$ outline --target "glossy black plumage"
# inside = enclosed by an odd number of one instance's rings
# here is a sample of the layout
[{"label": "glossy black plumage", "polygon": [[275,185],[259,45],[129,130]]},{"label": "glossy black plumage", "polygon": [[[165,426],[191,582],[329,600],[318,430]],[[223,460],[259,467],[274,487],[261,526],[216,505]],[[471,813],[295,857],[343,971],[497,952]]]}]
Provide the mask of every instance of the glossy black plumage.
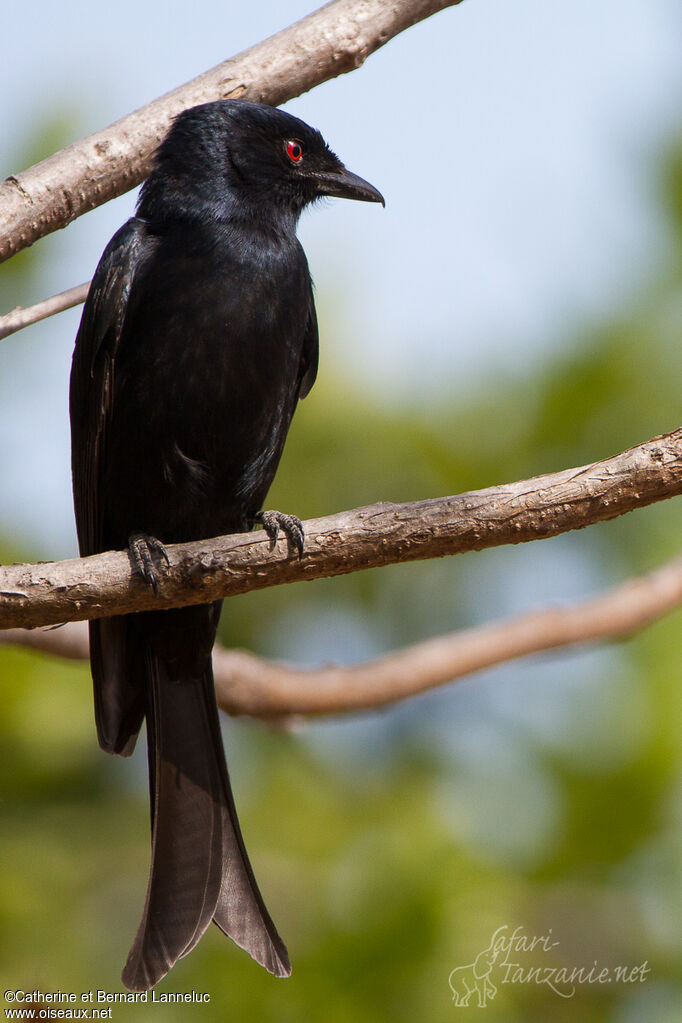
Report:
[{"label": "glossy black plumage", "polygon": [[[317,371],[318,333],[308,266],[294,230],[302,208],[321,194],[383,202],[373,187],[346,171],[316,131],[282,111],[237,100],[194,107],[179,116],[159,149],[154,170],[143,187],[136,213],[112,238],[97,268],[78,331],[71,378],[72,465],[79,546],[83,555],[127,546],[137,534],[165,543],[187,541],[250,528],[272,482],[297,401],[311,389]],[[152,859],[146,906],[122,977],[132,990],[147,990],[196,944],[212,920],[272,973],[283,976],[291,972],[287,952],[261,899],[242,841],[224,759],[210,662],[220,604],[94,621],[89,630],[99,744],[110,753],[131,754],[143,717],[147,722],[152,813]],[[151,540],[144,552],[157,557]]]}]

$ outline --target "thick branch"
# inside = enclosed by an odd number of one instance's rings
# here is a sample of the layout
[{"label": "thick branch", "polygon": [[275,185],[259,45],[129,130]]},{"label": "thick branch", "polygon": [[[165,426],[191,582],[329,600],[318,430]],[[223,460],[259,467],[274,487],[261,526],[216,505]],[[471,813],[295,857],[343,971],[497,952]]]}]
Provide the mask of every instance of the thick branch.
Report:
[{"label": "thick branch", "polygon": [[90,286],[89,281],[25,308],[17,307],[7,314],[0,316],[0,341],[19,330],[48,317],[71,308],[84,302]]},{"label": "thick branch", "polygon": [[[314,670],[293,668],[262,659],[244,651],[214,648],[214,674],[219,705],[229,714],[271,718],[294,715],[317,716],[378,708],[405,699],[470,675],[485,668],[537,652],[631,634],[682,604],[682,558],[677,558],[647,575],[629,580],[604,594],[568,607],[547,609],[429,640],[372,661],[350,667],[329,666]],[[85,659],[88,655],[88,632],[84,622],[75,622],[59,629],[35,631],[11,630],[0,632],[0,643],[20,645],[65,657]]]},{"label": "thick branch", "polygon": [[306,522],[306,543],[302,558],[291,555],[281,539],[272,551],[264,533],[233,535],[168,547],[170,569],[162,574],[158,597],[133,573],[127,553],[113,552],[65,562],[10,566],[0,569],[0,628],[42,626],[61,622],[198,603],[279,584],[349,573],[357,570],[540,539],[595,523],[682,493],[682,427],[599,463],[458,496],[405,504],[382,503]]},{"label": "thick branch", "polygon": [[325,81],[361,66],[366,58],[400,32],[459,0],[334,0],[320,10],[98,132],[0,184],[0,262],[49,233],[63,227],[82,214],[137,185],[150,171],[152,154],[168,129],[171,119],[183,109],[204,102],[226,98],[242,98],[278,105]]}]

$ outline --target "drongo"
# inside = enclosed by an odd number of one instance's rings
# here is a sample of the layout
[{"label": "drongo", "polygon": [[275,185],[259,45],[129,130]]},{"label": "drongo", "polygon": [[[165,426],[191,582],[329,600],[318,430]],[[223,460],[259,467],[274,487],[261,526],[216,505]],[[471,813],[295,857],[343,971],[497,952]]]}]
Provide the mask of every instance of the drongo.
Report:
[{"label": "drongo", "polygon": [[[310,392],[318,366],[318,332],[309,268],[295,229],[302,210],[321,195],[384,203],[378,190],[346,169],[316,130],[278,108],[230,99],[197,106],[178,115],[156,153],[153,170],[142,187],[135,215],[112,237],[98,265],[83,312],[73,357],[70,397],[74,502],[81,555],[128,547],[134,567],[155,590],[168,544],[246,530],[260,520],[273,537],[280,526],[300,549],[304,539],[298,518],[262,511],[298,399]],[[130,990],[148,990],[196,945],[212,921],[269,971],[281,977],[291,973],[287,951],[266,909],[245,850],[228,777],[214,692],[211,657],[221,603],[90,621],[90,655],[99,743],[108,752],[129,756],[144,718],[147,732],[152,828],[151,868],[142,919],[122,975]]]}]

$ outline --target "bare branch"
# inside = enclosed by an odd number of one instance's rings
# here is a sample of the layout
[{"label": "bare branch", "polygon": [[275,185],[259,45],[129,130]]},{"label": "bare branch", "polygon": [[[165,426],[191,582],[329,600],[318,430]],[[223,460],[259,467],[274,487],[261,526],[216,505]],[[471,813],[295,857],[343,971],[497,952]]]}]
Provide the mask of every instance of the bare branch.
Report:
[{"label": "bare branch", "polygon": [[94,134],[0,184],[0,263],[50,232],[62,228],[82,214],[136,186],[150,171],[152,154],[168,129],[171,119],[183,109],[204,102],[227,98],[241,98],[278,105],[325,81],[360,67],[367,57],[399,33],[444,8],[458,4],[460,0],[334,0],[313,14]]},{"label": "bare branch", "polygon": [[29,629],[17,628],[0,630],[0,646],[16,646],[71,660],[81,660],[89,657],[89,645],[88,626],[86,621],[78,621],[55,627],[49,627],[42,629]]},{"label": "bare branch", "polygon": [[86,282],[25,308],[17,307],[7,314],[0,316],[0,341],[23,328],[55,314],[71,308],[84,302],[91,283]]},{"label": "bare branch", "polygon": [[[682,558],[678,557],[656,570],[628,581],[598,596],[567,607],[540,610],[499,622],[442,636],[353,667],[329,666],[314,670],[289,667],[259,658],[249,652],[216,646],[213,654],[216,689],[219,704],[228,714],[269,718],[287,716],[319,716],[374,709],[429,691],[489,667],[538,652],[624,636],[646,626],[682,604]],[[15,644],[64,657],[85,659],[88,655],[88,636],[85,622],[74,622],[59,629],[32,631],[18,629],[0,632],[0,644]]]},{"label": "bare branch", "polygon": [[200,603],[279,584],[344,574],[363,569],[544,538],[606,520],[682,493],[682,432],[682,428],[594,464],[453,497],[402,504],[382,503],[305,522],[306,544],[302,558],[290,555],[283,539],[272,548],[263,531],[168,546],[169,567],[161,576],[158,598],[133,571],[126,552],[113,552],[63,562],[8,566],[0,570],[0,628],[43,626],[60,622]]}]

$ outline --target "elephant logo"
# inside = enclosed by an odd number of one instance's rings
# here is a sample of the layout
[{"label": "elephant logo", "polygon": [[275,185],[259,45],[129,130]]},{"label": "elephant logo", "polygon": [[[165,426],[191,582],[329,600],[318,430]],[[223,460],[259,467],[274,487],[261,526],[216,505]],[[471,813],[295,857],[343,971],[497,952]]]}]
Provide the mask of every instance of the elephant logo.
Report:
[{"label": "elephant logo", "polygon": [[487,948],[480,952],[472,963],[454,968],[449,975],[449,986],[453,993],[453,1001],[457,1007],[468,1007],[472,994],[476,993],[478,1007],[482,1008],[486,1007],[488,1000],[493,1000],[498,990],[490,978],[490,974],[502,948],[502,943],[498,943],[497,939],[500,932],[507,928],[503,926],[494,933]]}]

